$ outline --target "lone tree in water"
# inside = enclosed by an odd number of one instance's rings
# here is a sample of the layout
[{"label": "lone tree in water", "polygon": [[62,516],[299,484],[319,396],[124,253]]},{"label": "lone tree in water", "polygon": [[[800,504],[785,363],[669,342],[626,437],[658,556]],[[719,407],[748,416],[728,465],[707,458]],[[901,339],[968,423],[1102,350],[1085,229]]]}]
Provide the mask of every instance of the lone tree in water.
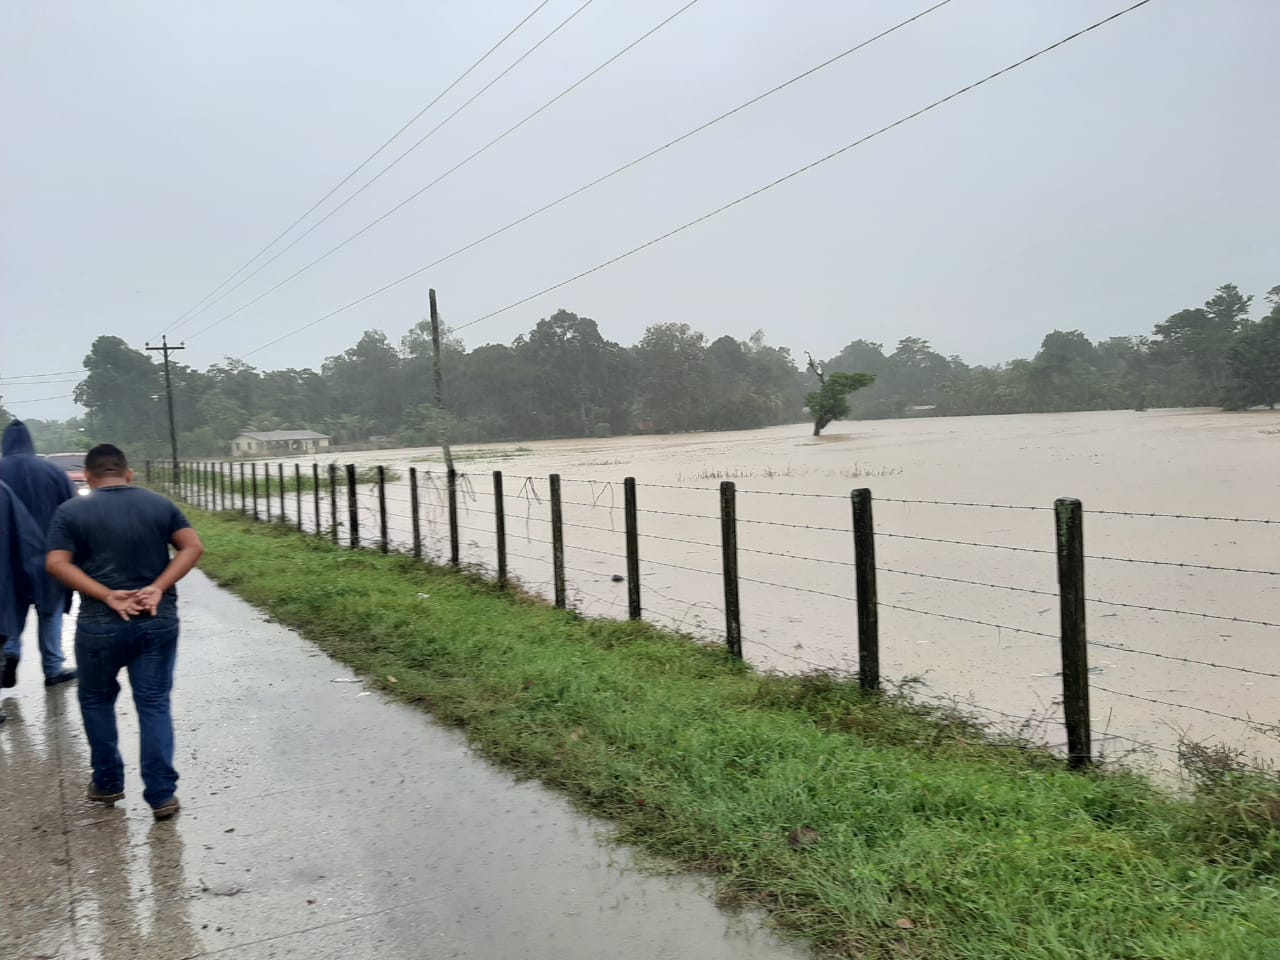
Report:
[{"label": "lone tree in water", "polygon": [[850,393],[874,383],[874,375],[862,373],[833,373],[827,376],[808,353],[808,368],[819,379],[820,389],[806,396],[806,405],[814,418],[814,437],[820,436],[822,430],[832,422],[846,417],[850,411],[847,397]]}]

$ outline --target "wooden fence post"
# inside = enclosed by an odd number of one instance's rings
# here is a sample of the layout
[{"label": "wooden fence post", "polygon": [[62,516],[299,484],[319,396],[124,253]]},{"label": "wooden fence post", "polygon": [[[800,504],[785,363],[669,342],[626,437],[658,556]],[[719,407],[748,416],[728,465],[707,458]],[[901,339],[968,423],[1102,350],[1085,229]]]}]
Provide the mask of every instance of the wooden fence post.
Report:
[{"label": "wooden fence post", "polygon": [[313,534],[319,537],[322,533],[321,488],[318,462],[313,460],[312,469],[314,529]]},{"label": "wooden fence post", "polygon": [[356,484],[356,469],[354,464],[346,464],[345,469],[347,488],[347,497],[350,544],[352,550],[360,547],[357,489]]},{"label": "wooden fence post", "polygon": [[636,482],[634,477],[626,477],[624,481],[624,504],[627,577],[629,616],[630,620],[637,621],[642,619],[637,496]]},{"label": "wooden fence post", "polygon": [[152,461],[147,459],[144,463],[144,483],[150,488],[152,481]]},{"label": "wooden fence post", "polygon": [[336,462],[329,462],[328,467],[328,478],[330,509],[330,538],[335,545],[339,542],[339,530],[336,488],[337,488],[337,466]]},{"label": "wooden fence post", "polygon": [[727,647],[731,655],[740,660],[744,656],[742,651],[736,519],[736,485],[731,481],[722,481],[720,488],[720,498],[723,570]]},{"label": "wooden fence post", "polygon": [[243,516],[247,511],[247,495],[245,471],[245,465],[242,460],[238,465],[239,479],[239,489],[240,511]]},{"label": "wooden fence post", "polygon": [[300,464],[295,461],[294,466],[295,497],[296,517],[296,525],[299,532],[303,531],[302,486],[301,471]]},{"label": "wooden fence post", "polygon": [[377,493],[379,509],[379,520],[380,552],[386,555],[389,551],[388,530],[385,485],[385,467],[381,464],[376,467],[377,485]]},{"label": "wooden fence post", "polygon": [[264,492],[264,520],[269,523],[272,518],[271,498],[272,498],[270,463],[263,463]]},{"label": "wooden fence post", "polygon": [[851,491],[853,529],[859,684],[863,691],[877,691],[880,687],[878,628],[878,605],[872,498],[871,489],[862,488]]},{"label": "wooden fence post", "polygon": [[453,567],[458,567],[460,563],[460,543],[458,509],[457,492],[457,470],[451,467],[448,471],[448,514],[450,534],[450,562]]},{"label": "wooden fence post", "polygon": [[230,463],[224,461],[219,463],[219,510],[224,513],[227,509],[227,498],[228,472],[230,468]]},{"label": "wooden fence post", "polygon": [[1078,499],[1064,498],[1055,501],[1056,536],[1060,595],[1061,642],[1064,713],[1067,737],[1069,765],[1075,769],[1086,767],[1092,762],[1085,596],[1084,551],[1082,505]]},{"label": "wooden fence post", "polygon": [[284,464],[280,462],[277,469],[279,485],[280,517],[281,522],[287,522],[286,489]]},{"label": "wooden fence post", "polygon": [[422,560],[422,545],[420,521],[420,506],[417,468],[412,466],[409,469],[410,499],[412,543],[412,554],[415,560]]},{"label": "wooden fence post", "polygon": [[250,464],[250,472],[252,499],[252,516],[255,521],[259,520],[258,503],[257,466],[256,462]]},{"label": "wooden fence post", "polygon": [[567,605],[564,560],[563,521],[561,491],[561,478],[559,474],[551,474],[549,478],[550,491],[552,548],[555,600],[555,606],[560,609],[565,609]]},{"label": "wooden fence post", "polygon": [[505,510],[503,484],[503,475],[501,471],[493,471],[493,478],[497,572],[497,582],[500,589],[506,589],[508,582],[507,549],[505,522]]}]

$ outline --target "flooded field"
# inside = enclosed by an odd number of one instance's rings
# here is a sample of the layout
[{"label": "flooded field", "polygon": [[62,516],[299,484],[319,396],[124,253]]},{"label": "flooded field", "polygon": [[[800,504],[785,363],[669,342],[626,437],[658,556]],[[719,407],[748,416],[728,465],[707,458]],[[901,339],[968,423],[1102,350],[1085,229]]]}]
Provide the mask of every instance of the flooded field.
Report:
[{"label": "flooded field", "polygon": [[[462,561],[494,569],[493,470],[504,472],[510,569],[529,590],[552,592],[548,474],[562,475],[568,588],[571,606],[589,616],[627,616],[622,480],[638,480],[642,597],[646,618],[712,641],[724,636],[723,589],[720,574],[719,483],[731,479],[737,484],[744,653],[755,665],[783,671],[856,668],[850,490],[868,486],[875,500],[882,674],[891,681],[918,680],[917,695],[959,700],[1006,729],[1020,729],[1055,745],[1062,742],[1053,500],[1073,496],[1084,501],[1094,748],[1116,756],[1148,743],[1147,756],[1166,764],[1179,735],[1237,743],[1262,756],[1280,758],[1280,742],[1259,727],[1280,719],[1280,465],[1280,412],[1148,411],[838,423],[816,440],[804,424],[750,432],[505,444],[460,448]],[[411,540],[408,469],[417,467],[425,551],[438,558],[448,556],[443,464],[438,450],[393,450],[343,455],[343,462],[393,467],[401,477],[387,488],[390,539],[405,548]],[[361,539],[377,542],[377,500],[371,487],[360,485]],[[1269,523],[1136,516],[1149,513],[1274,521]],[[314,524],[310,495],[304,499],[304,526]]]}]

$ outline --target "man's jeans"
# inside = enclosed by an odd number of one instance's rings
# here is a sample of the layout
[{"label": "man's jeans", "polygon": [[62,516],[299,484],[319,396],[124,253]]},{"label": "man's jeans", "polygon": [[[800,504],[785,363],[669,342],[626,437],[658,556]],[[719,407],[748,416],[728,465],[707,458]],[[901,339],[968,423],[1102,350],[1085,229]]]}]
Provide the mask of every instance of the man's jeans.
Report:
[{"label": "man's jeans", "polygon": [[74,644],[79,672],[78,696],[91,755],[94,782],[99,791],[112,793],[124,790],[124,768],[119,749],[115,703],[120,688],[117,677],[121,668],[127,669],[140,726],[140,764],[146,803],[156,808],[174,796],[178,775],[173,766],[174,740],[170,703],[180,623],[175,619],[142,616],[126,621],[79,623]]},{"label": "man's jeans", "polygon": [[[58,675],[63,669],[65,661],[63,654],[62,640],[63,612],[61,608],[51,614],[38,614],[38,639],[45,679],[50,679]],[[4,644],[4,657],[18,658],[21,654],[21,634],[7,638]],[[29,606],[23,620],[23,632],[31,609]]]}]

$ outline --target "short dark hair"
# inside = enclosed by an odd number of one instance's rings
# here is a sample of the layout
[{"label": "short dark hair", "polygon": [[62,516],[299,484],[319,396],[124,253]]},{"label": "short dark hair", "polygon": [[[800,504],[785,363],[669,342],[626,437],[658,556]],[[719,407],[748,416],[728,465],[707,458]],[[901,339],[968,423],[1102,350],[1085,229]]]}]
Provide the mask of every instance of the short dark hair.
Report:
[{"label": "short dark hair", "polygon": [[129,469],[126,455],[121,449],[112,444],[105,443],[92,447],[85,456],[85,472],[98,477],[125,476]]}]

